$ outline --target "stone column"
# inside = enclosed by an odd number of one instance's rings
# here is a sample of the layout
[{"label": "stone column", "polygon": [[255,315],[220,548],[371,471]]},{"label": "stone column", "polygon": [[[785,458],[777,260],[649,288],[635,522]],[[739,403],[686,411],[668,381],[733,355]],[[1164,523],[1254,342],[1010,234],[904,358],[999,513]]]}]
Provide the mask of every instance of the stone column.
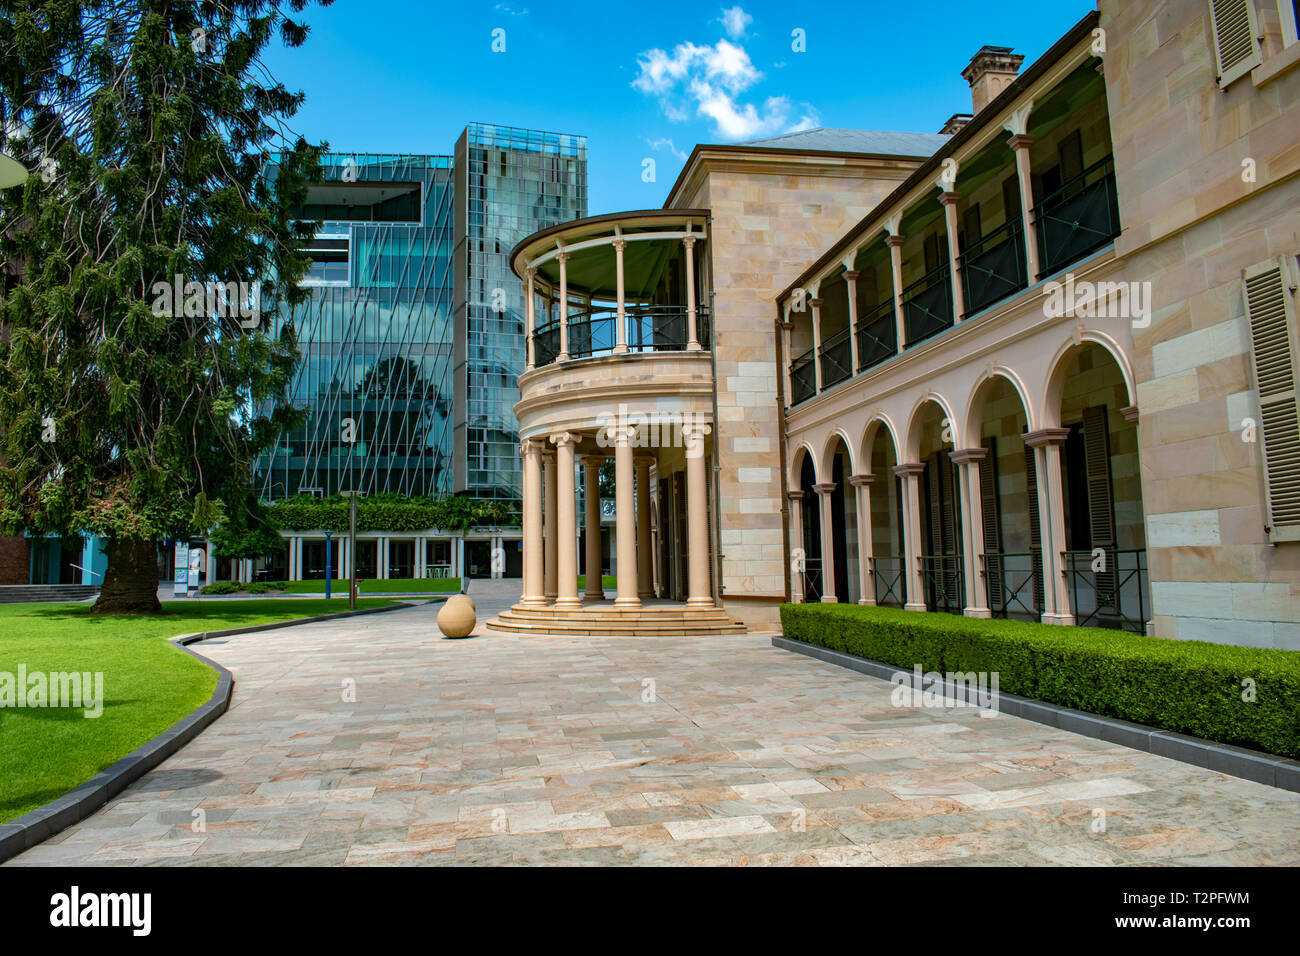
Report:
[{"label": "stone column", "polygon": [[535,351],[533,338],[535,329],[535,299],[534,288],[536,269],[530,268],[526,270],[525,293],[525,332],[526,354],[526,371],[535,368]]},{"label": "stone column", "polygon": [[709,545],[707,459],[705,451],[705,438],[712,430],[710,425],[690,424],[682,428],[686,449],[688,528],[689,571],[688,576],[688,607],[714,607],[709,576]]},{"label": "stone column", "polygon": [[643,600],[655,597],[653,579],[653,554],[651,528],[651,515],[652,501],[650,489],[650,467],[655,459],[648,457],[636,457],[634,461],[636,472],[637,546],[637,595]]},{"label": "stone column", "polygon": [[1065,572],[1064,554],[1066,547],[1064,520],[1064,495],[1060,454],[1062,445],[1069,435],[1069,428],[1051,427],[1024,435],[1025,445],[1034,449],[1039,515],[1040,539],[1043,555],[1044,596],[1045,604],[1042,623],[1073,625],[1076,619],[1071,607]]},{"label": "stone column", "polygon": [[859,349],[857,328],[856,281],[860,273],[856,270],[847,270],[844,274],[847,294],[848,312],[848,326],[850,334],[851,356],[851,364],[852,374],[856,375],[859,369]]},{"label": "stone column", "polygon": [[602,567],[602,555],[599,471],[604,460],[602,456],[583,456],[584,480],[586,555],[586,584],[584,598],[588,601],[604,601],[601,571]]},{"label": "stone column", "polygon": [[960,483],[965,595],[965,617],[991,618],[991,612],[988,606],[986,573],[983,558],[985,546],[983,528],[980,474],[980,463],[988,456],[988,450],[982,447],[974,447],[951,452],[950,459],[957,466]]},{"label": "stone column", "polygon": [[520,603],[525,606],[538,606],[546,604],[543,549],[543,522],[544,494],[542,482],[541,445],[537,440],[527,439],[519,443],[523,460],[523,499],[524,569],[523,590]]},{"label": "stone column", "polygon": [[905,314],[902,297],[902,264],[901,249],[904,242],[904,237],[900,235],[888,235],[884,241],[890,250],[892,282],[895,303],[897,350],[900,354],[906,347],[906,331]]},{"label": "stone column", "polygon": [[1007,144],[1015,153],[1021,204],[1022,223],[1028,271],[1027,280],[1029,285],[1033,285],[1037,280],[1040,270],[1039,253],[1035,223],[1033,221],[1033,199],[1031,169],[1029,150],[1034,141],[1034,137],[1023,133],[1011,136]]},{"label": "stone column", "polygon": [[823,387],[823,380],[821,360],[821,344],[820,307],[823,300],[819,297],[810,299],[814,348],[813,353],[814,359],[815,381],[815,390],[817,394],[821,394]]},{"label": "stone column", "polygon": [[945,211],[945,221],[950,264],[950,279],[953,307],[953,320],[955,324],[961,321],[965,313],[964,293],[961,280],[960,267],[959,231],[957,208],[960,197],[959,193],[952,191],[943,191],[938,198]]},{"label": "stone column", "polygon": [[636,531],[636,516],[634,508],[634,496],[635,480],[632,442],[636,430],[631,426],[612,426],[607,433],[615,445],[616,536],[617,542],[617,588],[616,607],[633,609],[641,606],[638,590]]},{"label": "stone column", "polygon": [[557,565],[559,532],[558,527],[558,505],[556,459],[554,452],[548,452],[543,455],[543,466],[545,482],[544,518],[545,522],[544,594],[548,601],[554,600],[557,595],[558,569]]},{"label": "stone column", "polygon": [[856,491],[860,592],[859,604],[872,606],[876,605],[874,582],[871,566],[873,551],[872,520],[870,491],[876,475],[868,473],[849,477],[849,483]]},{"label": "stone column", "polygon": [[834,482],[824,482],[813,485],[813,490],[820,496],[819,511],[822,545],[822,591],[821,602],[826,603],[837,603],[838,599],[835,590],[835,565],[832,504],[831,496],[837,486]]},{"label": "stone column", "polygon": [[628,352],[625,301],[624,251],[628,241],[617,237],[612,243],[615,250],[616,264],[616,344],[613,352],[621,354]]},{"label": "stone column", "polygon": [[801,490],[791,490],[786,493],[790,504],[790,514],[791,528],[790,539],[792,552],[790,559],[792,585],[791,590],[792,603],[804,603],[804,577],[806,570],[806,548],[803,540],[802,501],[805,493]]},{"label": "stone column", "polygon": [[787,406],[793,403],[791,371],[793,358],[792,353],[792,337],[793,323],[790,319],[790,305],[788,301],[783,304],[783,320],[781,324],[783,351],[784,395]]},{"label": "stone column", "polygon": [[904,578],[906,582],[907,598],[904,609],[914,611],[927,611],[920,567],[921,545],[921,529],[919,499],[919,477],[924,471],[924,463],[913,462],[894,466],[894,473],[904,479],[902,483],[904,547]]},{"label": "stone column", "polygon": [[567,261],[569,257],[568,253],[561,251],[556,255],[556,259],[559,264],[559,299],[560,345],[557,361],[568,361],[570,357],[569,352],[568,327],[568,314]]},{"label": "stone column", "polygon": [[685,281],[687,300],[688,339],[687,350],[700,350],[701,346],[698,340],[698,320],[697,313],[693,246],[697,238],[691,234],[682,239],[682,243],[685,249]]},{"label": "stone column", "polygon": [[554,605],[558,609],[576,609],[582,606],[577,594],[576,525],[575,447],[580,437],[570,432],[561,432],[550,436],[550,441],[556,446],[557,472],[557,594]]}]

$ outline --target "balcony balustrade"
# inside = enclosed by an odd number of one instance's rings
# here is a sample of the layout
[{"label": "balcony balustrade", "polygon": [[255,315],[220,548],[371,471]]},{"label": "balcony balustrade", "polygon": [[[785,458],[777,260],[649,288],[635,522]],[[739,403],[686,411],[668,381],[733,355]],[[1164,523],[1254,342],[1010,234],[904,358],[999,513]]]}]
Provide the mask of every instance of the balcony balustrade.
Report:
[{"label": "balcony balustrade", "polygon": [[816,394],[816,383],[814,362],[814,350],[810,349],[793,360],[790,371],[791,389],[791,404],[797,404],[810,398]]},{"label": "balcony balustrade", "polygon": [[850,331],[847,327],[827,338],[822,344],[820,358],[822,369],[822,384],[824,389],[850,378],[854,373],[852,366]]},{"label": "balcony balustrade", "polygon": [[[685,351],[688,346],[688,315],[686,306],[658,305],[630,305],[625,308],[626,342],[629,352]],[[613,307],[600,307],[584,311],[570,312],[567,318],[569,355],[573,359],[613,353],[617,342],[617,309]],[[539,367],[553,363],[559,354],[560,324],[557,319],[536,329],[534,333],[534,362]],[[710,324],[707,309],[697,309],[697,332],[700,346],[709,347]]]},{"label": "balcony balustrade", "polygon": [[969,245],[960,258],[961,274],[967,317],[1027,287],[1027,270],[1022,221],[1017,215],[1002,226]]},{"label": "balcony balustrade", "polygon": [[1113,157],[1109,155],[1091,166],[1040,201],[1034,210],[1040,252],[1041,278],[1063,269],[1113,240],[1119,235],[1120,227]]},{"label": "balcony balustrade", "polygon": [[904,319],[906,340],[905,345],[909,348],[951,327],[953,323],[952,289],[949,279],[949,265],[943,264],[903,290]]},{"label": "balcony balustrade", "polygon": [[894,302],[890,300],[882,303],[859,319],[857,333],[860,370],[865,370],[880,364],[897,354],[897,328]]}]

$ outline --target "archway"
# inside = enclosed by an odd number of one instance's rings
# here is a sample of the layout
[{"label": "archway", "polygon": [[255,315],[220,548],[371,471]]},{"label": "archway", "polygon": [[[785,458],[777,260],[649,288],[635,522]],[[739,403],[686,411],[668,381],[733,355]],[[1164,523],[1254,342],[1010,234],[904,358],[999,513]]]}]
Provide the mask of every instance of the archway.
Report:
[{"label": "archway", "polygon": [[859,597],[858,555],[857,536],[849,532],[850,527],[855,528],[857,520],[856,495],[850,493],[848,479],[853,473],[852,461],[848,446],[841,434],[836,431],[827,444],[822,473],[833,488],[818,504],[829,508],[829,540],[823,543],[824,559],[829,548],[830,561],[823,560],[824,594],[828,599],[832,593],[837,602],[856,602]]},{"label": "archway", "polygon": [[875,604],[883,606],[903,607],[907,601],[907,583],[905,571],[904,542],[901,479],[894,474],[894,467],[899,463],[894,437],[888,425],[880,419],[869,425],[864,436],[862,459],[872,480],[869,486],[870,549],[869,584]]},{"label": "archway", "polygon": [[918,477],[918,496],[920,539],[916,545],[923,600],[928,610],[962,614],[965,606],[964,576],[970,569],[964,569],[959,478],[950,454],[956,448],[958,425],[944,403],[933,397],[921,403],[914,413],[909,431],[909,447],[915,449],[916,461],[924,466]]}]

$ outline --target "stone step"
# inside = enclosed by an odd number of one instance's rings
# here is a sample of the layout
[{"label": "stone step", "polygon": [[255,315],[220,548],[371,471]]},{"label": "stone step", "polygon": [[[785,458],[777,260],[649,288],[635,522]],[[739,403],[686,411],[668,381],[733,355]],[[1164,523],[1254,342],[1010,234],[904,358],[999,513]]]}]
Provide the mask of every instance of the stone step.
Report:
[{"label": "stone step", "polygon": [[97,585],[72,585],[68,584],[32,585],[0,585],[0,603],[74,602],[87,600],[96,596],[100,589]]},{"label": "stone step", "polygon": [[504,611],[486,624],[491,629],[518,633],[563,634],[582,636],[639,637],[701,636],[746,633],[744,623],[734,619],[722,608],[693,609],[677,606],[614,610],[606,608],[587,607],[579,609],[523,608],[517,606]]},{"label": "stone step", "polygon": [[537,622],[501,620],[501,618],[487,620],[486,625],[490,630],[519,634],[619,638],[661,638],[719,636],[736,635],[746,633],[744,626],[737,623],[713,626],[698,626],[682,625],[655,627],[617,628],[585,622]]}]

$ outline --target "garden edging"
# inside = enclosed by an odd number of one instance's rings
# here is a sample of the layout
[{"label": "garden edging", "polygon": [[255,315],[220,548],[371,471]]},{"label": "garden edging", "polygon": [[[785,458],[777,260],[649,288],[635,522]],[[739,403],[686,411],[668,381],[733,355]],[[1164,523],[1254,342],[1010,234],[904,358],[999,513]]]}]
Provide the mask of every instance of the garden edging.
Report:
[{"label": "garden edging", "polygon": [[[1106,717],[1007,693],[998,693],[998,712],[1071,732],[1290,791],[1300,793],[1300,761],[1165,730],[1116,718]],[[772,636],[773,646],[887,681],[901,671],[898,667],[780,636]],[[945,680],[935,688],[956,695],[961,689]]]},{"label": "garden edging", "polygon": [[180,649],[216,671],[219,680],[209,700],[159,734],[64,795],[0,826],[0,862],[7,860],[90,816],[110,800],[194,739],[227,710],[235,683],[230,672],[219,664],[197,653],[188,646],[212,638],[256,632],[394,610],[411,605],[400,603],[384,607],[361,609],[252,626],[180,635],[169,640]]}]

